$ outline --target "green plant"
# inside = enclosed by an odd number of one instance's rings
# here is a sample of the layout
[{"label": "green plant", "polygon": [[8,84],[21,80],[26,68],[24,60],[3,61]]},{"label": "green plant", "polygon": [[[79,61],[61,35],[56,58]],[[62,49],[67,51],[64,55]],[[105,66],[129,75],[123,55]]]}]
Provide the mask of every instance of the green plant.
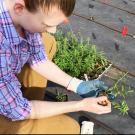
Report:
[{"label": "green plant", "polygon": [[103,53],[99,52],[97,52],[96,46],[90,44],[88,39],[83,39],[80,35],[76,36],[71,33],[70,32],[64,35],[62,32],[59,32],[55,34],[56,42],[57,40],[57,45],[58,49],[56,54],[53,60],[61,69],[70,75],[81,79],[84,79],[84,74],[88,74],[88,76],[91,77],[87,79],[95,79],[104,71],[106,67],[110,64],[106,57],[105,57]]},{"label": "green plant", "polygon": [[127,102],[124,100],[120,101],[119,102],[119,103],[114,102],[111,104],[115,107],[114,108],[119,110],[120,112],[120,114],[125,115],[129,114],[128,113],[129,108]]},{"label": "green plant", "polygon": [[56,99],[58,102],[64,102],[68,100],[67,98],[67,94],[66,96],[63,92],[57,92]]},{"label": "green plant", "polygon": [[128,105],[126,101],[127,96],[128,96],[134,92],[134,90],[132,90],[130,86],[126,86],[126,81],[128,78],[127,74],[129,73],[125,73],[121,75],[117,80],[113,86],[114,87],[110,87],[112,88],[108,89],[107,93],[109,94],[112,94],[116,97],[114,98],[118,98],[118,100],[116,101],[112,101],[112,104],[114,108],[119,110],[120,112],[120,114],[124,115],[128,114],[129,107],[128,106]]}]

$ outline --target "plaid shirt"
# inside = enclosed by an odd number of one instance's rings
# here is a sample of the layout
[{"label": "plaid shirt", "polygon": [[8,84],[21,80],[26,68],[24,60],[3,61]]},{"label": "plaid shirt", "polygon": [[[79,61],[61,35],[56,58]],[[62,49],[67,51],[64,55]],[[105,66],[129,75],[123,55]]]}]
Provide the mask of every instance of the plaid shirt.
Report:
[{"label": "plaid shirt", "polygon": [[4,0],[0,0],[0,114],[13,120],[13,121],[26,119],[25,118],[30,114],[31,109],[31,105],[29,101],[22,96],[22,93],[20,89],[21,85],[15,75],[18,74],[25,63],[29,63],[31,65],[46,60],[45,50],[44,49],[41,42],[41,38],[39,34],[40,33],[30,33],[26,31],[25,30],[26,38],[26,39],[21,38],[18,33],[17,33],[12,21],[11,16],[10,16],[8,11],[5,6]]}]

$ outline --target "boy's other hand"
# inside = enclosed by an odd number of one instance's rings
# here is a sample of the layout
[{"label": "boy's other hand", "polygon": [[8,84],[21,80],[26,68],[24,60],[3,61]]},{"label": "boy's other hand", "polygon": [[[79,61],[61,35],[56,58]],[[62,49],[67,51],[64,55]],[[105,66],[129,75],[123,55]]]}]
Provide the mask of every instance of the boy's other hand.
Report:
[{"label": "boy's other hand", "polygon": [[[85,98],[81,101],[80,102],[79,106],[81,109],[81,111],[85,111],[90,112],[97,114],[104,114],[112,112],[111,111],[111,102],[106,98],[108,97],[103,96],[102,97],[92,98]],[[102,102],[106,102],[108,104],[106,106],[102,105],[101,106]]]}]

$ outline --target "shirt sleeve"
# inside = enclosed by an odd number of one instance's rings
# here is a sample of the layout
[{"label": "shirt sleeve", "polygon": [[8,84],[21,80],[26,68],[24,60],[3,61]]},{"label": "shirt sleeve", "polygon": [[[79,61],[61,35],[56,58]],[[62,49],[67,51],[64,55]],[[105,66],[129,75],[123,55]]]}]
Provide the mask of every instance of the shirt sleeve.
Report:
[{"label": "shirt sleeve", "polygon": [[18,80],[14,74],[12,73],[11,66],[10,67],[11,61],[10,62],[11,56],[11,54],[10,49],[5,49],[4,47],[4,43],[3,45],[1,41],[0,44],[0,114],[6,117],[7,117],[13,121],[22,120],[29,116],[29,115],[31,111],[31,105],[29,101],[22,96],[22,94],[21,89],[20,91],[21,86]]},{"label": "shirt sleeve", "polygon": [[32,41],[30,47],[30,56],[28,60],[28,62],[30,65],[31,66],[40,62],[47,60],[47,55],[45,53],[45,48],[43,46],[41,37],[39,33],[35,33],[34,35],[33,33]]}]

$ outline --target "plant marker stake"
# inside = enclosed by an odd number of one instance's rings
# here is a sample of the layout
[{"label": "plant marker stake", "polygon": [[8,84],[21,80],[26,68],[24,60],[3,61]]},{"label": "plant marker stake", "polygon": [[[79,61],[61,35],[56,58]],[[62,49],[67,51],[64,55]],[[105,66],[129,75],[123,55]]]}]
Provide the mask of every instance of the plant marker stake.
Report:
[{"label": "plant marker stake", "polygon": [[121,35],[123,36],[121,37],[126,37],[126,36],[128,32],[128,26],[124,25],[126,26],[123,26]]},{"label": "plant marker stake", "polygon": [[84,74],[85,80],[88,81],[89,81],[88,78],[87,74]]}]

